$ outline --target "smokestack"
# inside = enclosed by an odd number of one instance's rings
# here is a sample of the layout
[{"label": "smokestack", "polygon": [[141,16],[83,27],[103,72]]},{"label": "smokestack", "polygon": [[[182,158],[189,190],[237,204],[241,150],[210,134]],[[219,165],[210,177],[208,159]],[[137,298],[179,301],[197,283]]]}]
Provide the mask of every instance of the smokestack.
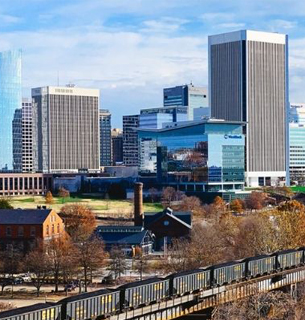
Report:
[{"label": "smokestack", "polygon": [[134,220],[135,226],[142,226],[143,205],[143,183],[137,182],[134,186]]}]

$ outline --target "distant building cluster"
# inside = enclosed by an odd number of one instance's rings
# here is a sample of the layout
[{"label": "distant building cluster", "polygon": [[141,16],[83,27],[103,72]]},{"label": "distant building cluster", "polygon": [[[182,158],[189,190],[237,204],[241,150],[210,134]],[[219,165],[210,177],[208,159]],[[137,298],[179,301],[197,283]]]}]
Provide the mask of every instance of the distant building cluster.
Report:
[{"label": "distant building cluster", "polygon": [[[208,87],[197,86],[192,83],[163,88],[163,106],[144,108],[136,114],[122,116],[122,129],[111,127],[111,110],[101,109],[100,90],[90,88],[80,88],[70,85],[63,87],[50,86],[32,89],[32,98],[22,99],[21,68],[22,55],[20,50],[0,53],[0,194],[23,194],[35,189],[35,193],[43,193],[46,183],[35,184],[35,175],[40,174],[43,182],[44,176],[68,180],[68,176],[75,181],[79,181],[78,174],[114,177],[118,179],[131,177],[159,190],[167,186],[195,195],[213,194],[241,196],[245,187],[273,186],[293,183],[305,183],[305,105],[289,103],[288,54],[288,35],[245,30],[209,36],[208,41]],[[93,176],[89,192],[98,184],[97,190],[104,190],[100,184],[102,180],[95,180]],[[33,181],[26,178],[32,174]]]}]

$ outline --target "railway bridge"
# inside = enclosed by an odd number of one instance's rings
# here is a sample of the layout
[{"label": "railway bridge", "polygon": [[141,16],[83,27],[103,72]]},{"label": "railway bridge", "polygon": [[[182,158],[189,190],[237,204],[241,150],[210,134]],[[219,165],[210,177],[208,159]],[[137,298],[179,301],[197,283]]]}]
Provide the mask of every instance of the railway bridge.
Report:
[{"label": "railway bridge", "polygon": [[[129,319],[140,320],[166,320],[184,318],[204,319],[202,315],[196,317],[196,313],[200,312],[204,313],[205,311],[218,305],[256,294],[270,291],[282,288],[289,288],[292,296],[296,296],[297,283],[305,281],[305,266],[263,276],[246,281],[223,286],[207,290],[194,294],[190,294],[180,297],[146,306],[108,317],[107,320],[125,320]],[[192,317],[187,317],[193,315]]]}]

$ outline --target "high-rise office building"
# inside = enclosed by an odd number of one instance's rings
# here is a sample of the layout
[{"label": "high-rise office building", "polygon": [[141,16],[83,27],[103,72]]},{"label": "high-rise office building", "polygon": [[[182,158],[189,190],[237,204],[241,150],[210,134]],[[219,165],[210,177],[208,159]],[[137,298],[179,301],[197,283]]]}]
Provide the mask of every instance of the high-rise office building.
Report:
[{"label": "high-rise office building", "polygon": [[13,168],[15,172],[33,172],[33,158],[32,145],[33,141],[32,132],[32,106],[31,99],[23,98],[22,101],[22,107],[15,110],[13,122],[13,160],[14,158]]},{"label": "high-rise office building", "polygon": [[166,123],[178,122],[183,121],[187,121],[188,119],[187,111],[187,107],[182,107],[173,106],[169,107],[153,108],[147,109],[143,109],[140,111],[139,126],[141,128],[149,128],[156,129],[161,128]]},{"label": "high-rise office building", "polygon": [[276,185],[280,180],[289,183],[289,179],[286,175],[288,163],[288,123],[287,119],[288,103],[288,37],[283,34],[243,30],[209,37],[209,81],[211,116],[215,118],[236,121],[242,121],[247,122],[246,129],[246,181],[248,186]]},{"label": "high-rise office building", "polygon": [[70,87],[54,87],[50,86],[40,88],[32,89],[33,107],[33,140],[34,170],[45,172],[75,172],[79,170],[99,170],[100,166],[99,119],[99,90]]},{"label": "high-rise office building", "polygon": [[113,165],[122,164],[123,160],[123,133],[121,129],[115,128],[111,130],[112,146],[112,157]]},{"label": "high-rise office building", "polygon": [[14,117],[12,123],[12,127],[13,147],[13,171],[16,172],[22,172],[22,110],[23,109],[19,108],[15,110]]},{"label": "high-rise office building", "polygon": [[296,181],[301,184],[304,184],[305,180],[305,104],[301,104],[291,103],[289,111],[289,166],[290,176],[292,181]]},{"label": "high-rise office building", "polygon": [[101,109],[99,113],[100,129],[100,166],[111,166],[112,164],[111,142],[111,114],[109,110]]},{"label": "high-rise office building", "polygon": [[138,134],[137,129],[139,126],[139,115],[129,115],[127,116],[123,116],[123,161],[124,165],[129,166],[138,166],[139,153],[138,148]]},{"label": "high-rise office building", "polygon": [[33,144],[32,121],[32,101],[31,99],[23,98],[22,101],[22,172],[32,172],[33,170]]},{"label": "high-rise office building", "polygon": [[13,131],[12,127],[15,111],[17,109],[21,107],[21,65],[22,55],[21,50],[4,52],[0,53],[0,151],[0,171],[8,171],[13,169]]},{"label": "high-rise office building", "polygon": [[187,106],[188,120],[194,120],[194,109],[203,107],[206,108],[208,107],[208,92],[207,88],[201,87],[196,87],[192,84],[189,85],[185,85],[168,88],[163,89],[163,97],[164,107],[177,106]]},{"label": "high-rise office building", "polygon": [[289,125],[289,164],[290,176],[292,181],[296,181],[302,184],[305,182],[305,124],[291,123]]}]

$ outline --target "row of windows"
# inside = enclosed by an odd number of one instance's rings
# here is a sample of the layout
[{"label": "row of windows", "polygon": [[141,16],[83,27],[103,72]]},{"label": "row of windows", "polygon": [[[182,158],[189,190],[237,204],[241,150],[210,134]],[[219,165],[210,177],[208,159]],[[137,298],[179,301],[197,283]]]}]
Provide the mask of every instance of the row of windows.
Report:
[{"label": "row of windows", "polygon": [[[12,235],[12,227],[10,226],[6,226],[6,235],[7,237],[11,237]],[[18,229],[18,237],[23,237],[24,235],[24,228],[23,226],[19,226]],[[36,228],[35,226],[31,226],[30,229],[30,235],[31,237],[35,237],[36,235]]]}]

